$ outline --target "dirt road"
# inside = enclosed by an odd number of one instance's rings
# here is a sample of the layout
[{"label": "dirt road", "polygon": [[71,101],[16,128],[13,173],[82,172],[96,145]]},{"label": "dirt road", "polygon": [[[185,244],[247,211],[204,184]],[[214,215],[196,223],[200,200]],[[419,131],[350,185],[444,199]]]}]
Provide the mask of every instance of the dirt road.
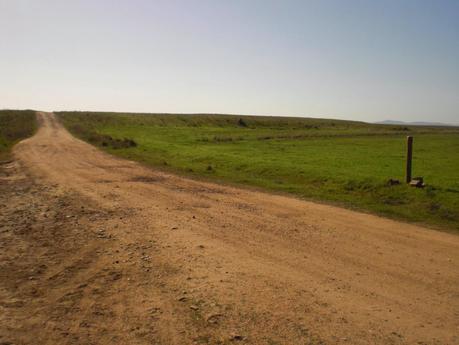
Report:
[{"label": "dirt road", "polygon": [[459,237],[374,216],[286,197],[196,181],[148,169],[136,163],[112,157],[73,137],[60,125],[52,114],[38,113],[41,127],[35,136],[18,144],[15,149],[16,162],[1,167],[0,230],[0,344],[393,344],[459,344]]}]

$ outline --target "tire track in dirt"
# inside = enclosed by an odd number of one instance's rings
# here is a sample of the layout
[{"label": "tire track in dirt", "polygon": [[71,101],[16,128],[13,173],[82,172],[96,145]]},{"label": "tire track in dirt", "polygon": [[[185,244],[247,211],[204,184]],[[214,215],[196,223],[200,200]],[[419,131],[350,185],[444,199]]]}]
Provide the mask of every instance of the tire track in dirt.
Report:
[{"label": "tire track in dirt", "polygon": [[[51,289],[69,285],[73,288],[86,283],[94,292],[96,280],[105,293],[104,298],[98,298],[85,289],[69,297],[79,301],[79,313],[66,312],[70,321],[62,323],[63,332],[80,337],[72,342],[84,344],[89,339],[99,344],[110,343],[109,332],[118,337],[110,341],[134,344],[160,343],[164,344],[231,343],[238,341],[253,344],[459,344],[459,240],[457,236],[334,207],[312,203],[292,198],[197,181],[145,168],[136,163],[112,157],[73,137],[60,125],[53,114],[39,113],[40,128],[37,134],[15,146],[15,155],[25,171],[41,186],[48,186],[54,194],[69,195],[69,204],[76,205],[86,202],[106,215],[75,227],[82,236],[91,234],[74,247],[75,254],[69,265],[81,256],[85,267],[69,281],[61,281]],[[114,281],[102,278],[104,265],[117,267]],[[88,312],[95,306],[112,311],[109,317],[99,318]],[[137,325],[150,316],[151,329]],[[87,250],[98,255],[96,260],[86,259]],[[49,274],[59,266],[49,264]],[[44,289],[51,283],[39,281]],[[114,284],[122,284],[122,290],[113,288]]]}]

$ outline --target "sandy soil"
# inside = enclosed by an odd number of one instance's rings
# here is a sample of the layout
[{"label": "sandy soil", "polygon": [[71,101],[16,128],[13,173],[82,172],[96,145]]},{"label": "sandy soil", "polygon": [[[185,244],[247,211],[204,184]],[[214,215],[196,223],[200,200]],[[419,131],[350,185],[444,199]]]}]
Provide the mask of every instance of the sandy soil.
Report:
[{"label": "sandy soil", "polygon": [[36,135],[15,146],[15,161],[0,167],[0,344],[370,344],[459,344],[459,236],[393,221],[374,216],[286,197],[196,181],[148,169],[136,163],[112,157],[73,137],[59,124],[53,114],[38,113],[41,127]]}]

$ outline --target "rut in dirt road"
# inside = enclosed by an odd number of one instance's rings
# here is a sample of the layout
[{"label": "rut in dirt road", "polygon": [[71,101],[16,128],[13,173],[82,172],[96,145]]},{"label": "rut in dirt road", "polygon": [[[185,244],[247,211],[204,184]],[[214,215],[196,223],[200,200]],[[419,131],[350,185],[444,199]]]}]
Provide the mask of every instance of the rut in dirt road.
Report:
[{"label": "rut in dirt road", "polygon": [[[41,332],[46,335],[44,344],[79,344],[223,344],[237,342],[252,344],[459,344],[459,238],[453,235],[351,211],[292,198],[197,181],[149,169],[133,162],[112,157],[73,137],[62,127],[53,114],[39,113],[40,129],[35,136],[18,144],[15,149],[19,172],[26,172],[39,188],[47,188],[40,200],[48,204],[43,207],[59,212],[59,206],[45,200],[65,196],[72,222],[62,214],[61,229],[76,241],[69,244],[67,257],[52,236],[46,242],[57,256],[28,252],[22,254],[49,261],[34,285],[44,291],[34,303],[25,303],[0,321],[8,326],[1,329],[11,343],[28,343]],[[30,338],[11,329],[25,320],[27,313],[35,315],[29,320]],[[43,224],[41,236],[45,236],[48,225],[37,214],[37,226]],[[50,320],[48,312],[61,309],[61,318]],[[6,295],[13,299],[13,287],[1,286]],[[81,213],[81,206],[92,211]]]}]

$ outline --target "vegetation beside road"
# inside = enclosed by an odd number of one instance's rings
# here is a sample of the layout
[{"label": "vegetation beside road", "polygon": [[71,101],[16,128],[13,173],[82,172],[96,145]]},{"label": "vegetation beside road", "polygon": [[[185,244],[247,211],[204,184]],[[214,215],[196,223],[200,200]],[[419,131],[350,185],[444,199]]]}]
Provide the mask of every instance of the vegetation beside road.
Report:
[{"label": "vegetation beside road", "polygon": [[37,127],[35,111],[29,110],[0,110],[0,161],[9,160],[11,148],[19,141],[33,135]]},{"label": "vegetation beside road", "polygon": [[[396,218],[459,231],[459,128],[376,125],[358,122],[322,119],[217,115],[131,114],[75,112],[59,112],[60,120],[75,135],[113,154],[164,169],[196,176],[204,176],[214,180],[259,187],[273,191],[287,192],[309,199],[328,202]],[[413,176],[423,176],[428,187],[421,189],[410,187],[403,183],[406,135],[414,135]],[[388,182],[390,178],[401,180],[401,184],[391,186]]]}]

